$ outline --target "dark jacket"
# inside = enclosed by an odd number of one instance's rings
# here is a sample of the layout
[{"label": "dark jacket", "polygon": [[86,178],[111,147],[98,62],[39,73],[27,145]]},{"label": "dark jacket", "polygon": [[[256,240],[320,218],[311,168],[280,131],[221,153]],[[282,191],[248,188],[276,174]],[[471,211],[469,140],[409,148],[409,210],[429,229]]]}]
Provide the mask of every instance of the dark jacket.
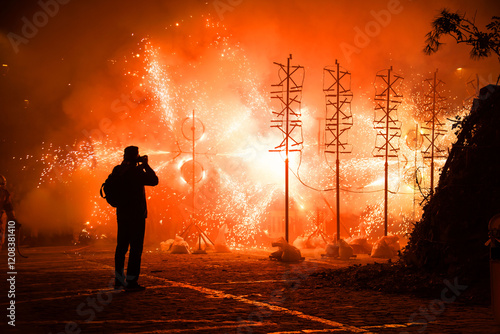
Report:
[{"label": "dark jacket", "polygon": [[123,181],[123,187],[125,194],[125,202],[117,208],[117,216],[125,215],[133,217],[147,217],[147,207],[144,186],[156,186],[159,181],[157,176],[153,169],[149,165],[145,164],[138,165],[122,163],[114,168],[112,173],[120,175],[120,177]]}]

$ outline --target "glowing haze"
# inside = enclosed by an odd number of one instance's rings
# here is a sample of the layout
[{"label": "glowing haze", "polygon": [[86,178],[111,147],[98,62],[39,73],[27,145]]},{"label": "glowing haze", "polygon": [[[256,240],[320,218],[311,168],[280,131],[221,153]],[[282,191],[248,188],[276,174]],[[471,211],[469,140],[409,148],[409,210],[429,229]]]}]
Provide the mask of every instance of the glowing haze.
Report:
[{"label": "glowing haze", "polygon": [[[18,45],[18,53],[13,48],[9,33],[22,34],[23,17],[30,18],[42,9],[35,4],[31,6],[9,5],[10,14],[2,30],[2,63],[9,66],[1,78],[3,111],[0,173],[7,176],[16,201],[19,220],[34,232],[78,232],[84,228],[98,235],[113,236],[115,230],[114,211],[99,197],[98,189],[115,164],[120,163],[123,147],[137,144],[160,176],[160,186],[148,190],[149,204],[148,237],[150,241],[167,240],[184,229],[194,211],[197,220],[214,239],[221,225],[229,226],[228,239],[233,246],[261,246],[274,236],[269,227],[282,219],[284,169],[283,156],[268,152],[281,142],[280,131],[270,128],[271,112],[279,107],[270,97],[271,84],[278,82],[276,62],[285,63],[289,53],[293,55],[292,64],[305,66],[305,75],[302,111],[304,150],[291,155],[291,193],[296,228],[291,236],[311,232],[319,215],[325,219],[328,234],[335,232],[332,222],[335,218],[334,157],[323,154],[324,102],[322,68],[338,60],[352,75],[354,125],[348,136],[354,152],[341,156],[341,205],[342,235],[367,235],[374,239],[382,234],[384,160],[372,156],[375,142],[373,88],[376,71],[391,67],[405,78],[401,93],[405,96],[397,115],[402,124],[399,158],[390,161],[389,232],[403,235],[411,230],[411,222],[419,217],[422,197],[415,187],[416,170],[423,187],[428,186],[429,166],[415,147],[415,127],[427,118],[421,111],[426,88],[423,83],[439,67],[438,77],[446,82],[447,109],[442,118],[464,113],[463,102],[473,91],[466,89],[467,82],[478,77],[482,85],[495,80],[499,72],[498,59],[471,61],[466,47],[454,45],[452,40],[435,56],[425,56],[421,51],[433,17],[444,7],[474,15],[481,28],[499,9],[498,2],[436,1],[367,1],[364,5],[350,1],[189,1],[174,5],[164,1],[132,2],[72,2],[60,6],[58,11],[27,43]],[[192,185],[192,116],[195,111],[196,187],[193,212]],[[450,130],[441,142],[444,148],[455,140]]]}]

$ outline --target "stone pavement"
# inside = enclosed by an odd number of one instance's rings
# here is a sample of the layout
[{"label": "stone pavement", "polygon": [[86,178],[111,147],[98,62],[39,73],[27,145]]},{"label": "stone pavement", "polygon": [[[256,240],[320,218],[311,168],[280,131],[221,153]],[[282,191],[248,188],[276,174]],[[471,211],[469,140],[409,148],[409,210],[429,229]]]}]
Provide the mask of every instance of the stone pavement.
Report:
[{"label": "stone pavement", "polygon": [[[306,253],[306,260],[299,264],[287,264],[269,260],[267,251],[236,251],[232,253],[211,253],[204,255],[185,255],[162,253],[155,249],[146,250],[143,256],[141,283],[149,288],[142,292],[114,292],[111,287],[113,283],[113,245],[84,247],[45,247],[24,249],[27,259],[16,256],[15,287],[5,283],[12,275],[2,272],[1,299],[2,316],[0,333],[234,333],[500,333],[500,327],[493,320],[491,310],[487,307],[465,305],[448,290],[448,294],[436,296],[435,300],[418,298],[402,295],[392,295],[369,291],[357,291],[336,287],[327,287],[322,279],[309,275],[322,269],[346,266],[350,264],[372,262],[371,258],[359,258],[346,261],[323,259],[314,252]],[[9,303],[15,300],[15,327],[8,325]],[[11,288],[15,288],[15,297],[5,298]],[[1,260],[7,262],[4,252]]]}]

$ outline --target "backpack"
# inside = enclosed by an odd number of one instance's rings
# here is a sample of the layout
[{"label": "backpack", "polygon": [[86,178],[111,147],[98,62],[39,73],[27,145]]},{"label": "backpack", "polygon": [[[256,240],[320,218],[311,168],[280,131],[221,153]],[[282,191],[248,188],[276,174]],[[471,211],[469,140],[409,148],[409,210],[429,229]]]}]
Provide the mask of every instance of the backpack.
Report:
[{"label": "backpack", "polygon": [[105,199],[112,207],[117,207],[125,203],[125,191],[123,181],[121,176],[116,173],[111,173],[106,180],[101,186],[100,191],[100,196]]}]

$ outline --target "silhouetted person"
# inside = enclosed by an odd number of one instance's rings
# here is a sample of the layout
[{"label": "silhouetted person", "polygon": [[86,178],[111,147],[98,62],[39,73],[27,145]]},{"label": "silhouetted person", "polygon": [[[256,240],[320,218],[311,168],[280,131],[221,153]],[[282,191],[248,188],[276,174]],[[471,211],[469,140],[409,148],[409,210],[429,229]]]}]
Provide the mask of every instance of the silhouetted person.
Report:
[{"label": "silhouetted person", "polygon": [[[16,230],[18,230],[21,225],[17,223],[12,203],[11,196],[9,192],[6,187],[6,178],[2,175],[0,175],[0,242],[2,250],[6,244],[4,237],[4,232],[3,228],[2,219],[4,212],[6,213],[7,217],[7,225],[9,221],[15,221]],[[7,230],[7,227],[4,229]]]},{"label": "silhouetted person", "polygon": [[[117,207],[117,220],[118,224],[117,245],[115,255],[115,288],[119,289],[123,287],[129,291],[136,291],[146,289],[138,284],[143,247],[145,230],[145,220],[147,216],[147,207],[145,193],[145,186],[156,186],[158,183],[158,178],[155,172],[148,164],[148,157],[139,155],[138,147],[134,146],[125,147],[123,162],[114,168],[112,173],[119,175],[124,191],[123,201]],[[126,277],[125,281],[124,270],[125,256],[128,250],[130,244],[130,250]]]}]

